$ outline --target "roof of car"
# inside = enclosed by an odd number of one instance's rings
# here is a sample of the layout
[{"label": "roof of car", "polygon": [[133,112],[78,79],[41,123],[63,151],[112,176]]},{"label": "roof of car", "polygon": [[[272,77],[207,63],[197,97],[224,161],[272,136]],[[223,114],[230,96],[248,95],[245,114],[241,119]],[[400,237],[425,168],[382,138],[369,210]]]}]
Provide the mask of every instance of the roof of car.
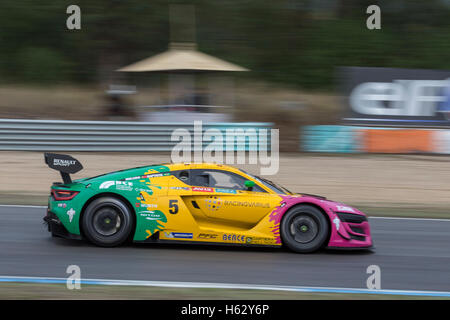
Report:
[{"label": "roof of car", "polygon": [[215,169],[233,171],[238,171],[240,170],[236,168],[228,165],[222,164],[213,163],[201,162],[186,162],[182,163],[178,163],[164,164],[172,170],[193,169]]}]

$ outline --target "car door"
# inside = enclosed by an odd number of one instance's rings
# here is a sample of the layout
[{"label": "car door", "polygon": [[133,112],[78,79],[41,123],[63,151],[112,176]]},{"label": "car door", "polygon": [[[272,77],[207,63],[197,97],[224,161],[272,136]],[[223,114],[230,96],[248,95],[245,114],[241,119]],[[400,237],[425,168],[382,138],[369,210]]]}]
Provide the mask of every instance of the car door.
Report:
[{"label": "car door", "polygon": [[279,203],[280,199],[277,195],[269,193],[262,188],[257,183],[250,191],[245,185],[246,178],[235,173],[223,170],[209,169],[192,169],[191,174],[192,197],[196,205],[211,222],[217,224],[230,225],[235,227],[249,229],[258,223],[261,219],[272,211]]}]

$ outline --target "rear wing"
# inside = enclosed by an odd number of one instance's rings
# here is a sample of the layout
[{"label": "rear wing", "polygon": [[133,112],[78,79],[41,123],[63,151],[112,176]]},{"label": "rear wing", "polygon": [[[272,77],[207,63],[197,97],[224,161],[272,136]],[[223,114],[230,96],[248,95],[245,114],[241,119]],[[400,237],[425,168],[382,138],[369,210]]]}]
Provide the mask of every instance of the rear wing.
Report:
[{"label": "rear wing", "polygon": [[64,184],[68,184],[72,183],[70,175],[80,171],[84,168],[79,161],[72,157],[68,155],[61,154],[45,153],[44,156],[45,163],[52,169],[59,171],[63,180]]}]

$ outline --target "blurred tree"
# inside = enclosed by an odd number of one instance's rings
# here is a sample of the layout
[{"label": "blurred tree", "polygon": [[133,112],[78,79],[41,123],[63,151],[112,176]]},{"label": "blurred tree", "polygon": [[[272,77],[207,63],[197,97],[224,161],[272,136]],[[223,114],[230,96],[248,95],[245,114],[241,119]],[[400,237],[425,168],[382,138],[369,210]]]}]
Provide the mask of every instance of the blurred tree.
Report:
[{"label": "blurred tree", "polygon": [[28,47],[30,48],[25,48],[20,51],[17,57],[17,64],[21,66],[21,73],[18,75],[22,81],[26,82],[41,83],[45,84],[54,83],[66,78],[67,63],[64,57],[57,51],[50,48],[40,48]]},{"label": "blurred tree", "polygon": [[[331,88],[334,83],[334,67],[342,65],[449,69],[450,47],[447,36],[450,29],[450,6],[447,0],[379,0],[285,0],[271,1],[249,0],[154,0],[150,1],[134,0],[79,0],[75,3],[70,0],[1,0],[0,5],[0,82],[17,82],[56,83],[60,82],[107,83],[119,75],[113,72],[116,68],[166,50],[169,42],[169,3],[195,4],[196,38],[200,50],[249,68],[253,71],[239,77],[250,77],[315,89]],[[382,12],[382,29],[373,31],[366,29],[366,7],[371,4],[380,5]],[[81,9],[81,30],[66,30],[66,7],[76,3]]]}]

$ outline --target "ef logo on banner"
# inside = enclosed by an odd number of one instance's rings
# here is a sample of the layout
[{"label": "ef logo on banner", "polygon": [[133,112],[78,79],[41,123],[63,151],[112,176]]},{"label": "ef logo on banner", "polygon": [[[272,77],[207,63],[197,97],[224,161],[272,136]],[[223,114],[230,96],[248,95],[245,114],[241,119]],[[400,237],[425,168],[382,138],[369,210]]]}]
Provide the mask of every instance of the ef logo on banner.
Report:
[{"label": "ef logo on banner", "polygon": [[369,267],[368,265],[366,272],[367,274],[371,274],[368,278],[366,282],[367,288],[377,290],[381,289],[381,270],[379,266],[377,265],[370,265]]}]

